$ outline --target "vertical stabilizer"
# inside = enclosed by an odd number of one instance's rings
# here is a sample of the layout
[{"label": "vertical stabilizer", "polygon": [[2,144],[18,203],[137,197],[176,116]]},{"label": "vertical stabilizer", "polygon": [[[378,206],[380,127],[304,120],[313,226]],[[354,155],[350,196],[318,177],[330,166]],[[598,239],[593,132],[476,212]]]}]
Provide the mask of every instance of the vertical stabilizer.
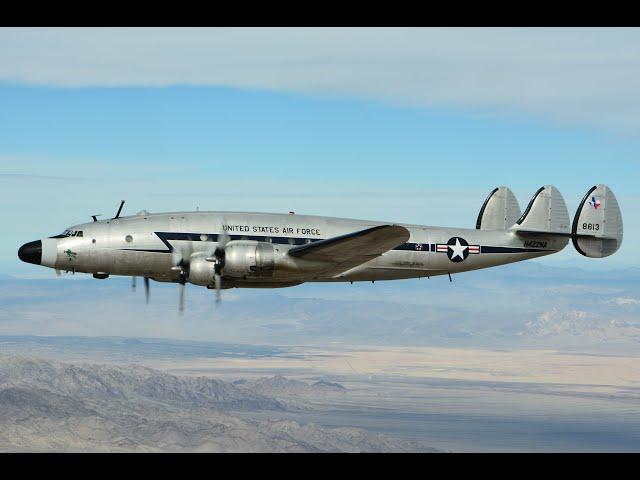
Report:
[{"label": "vertical stabilizer", "polygon": [[602,183],[591,188],[582,199],[575,216],[572,227],[572,238],[574,246],[578,252],[584,256],[598,258],[606,257],[616,252],[621,246],[623,235],[623,225],[621,212],[616,198],[611,189]]},{"label": "vertical stabilizer", "polygon": [[525,211],[512,228],[520,232],[547,233],[564,235],[569,236],[571,231],[568,211],[564,199],[558,190],[554,186],[548,185],[541,188],[534,194]]},{"label": "vertical stabilizer", "polygon": [[476,224],[476,229],[489,230],[505,230],[515,223],[521,215],[521,210],[516,198],[510,189],[504,186],[501,186],[494,189],[488,196],[482,206],[479,213]]}]

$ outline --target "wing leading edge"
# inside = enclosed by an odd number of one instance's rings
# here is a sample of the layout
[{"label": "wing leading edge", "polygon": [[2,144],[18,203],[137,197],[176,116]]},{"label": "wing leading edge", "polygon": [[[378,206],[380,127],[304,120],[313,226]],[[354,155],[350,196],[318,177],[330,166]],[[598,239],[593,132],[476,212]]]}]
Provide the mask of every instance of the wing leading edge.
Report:
[{"label": "wing leading edge", "polygon": [[322,269],[324,274],[336,274],[364,263],[408,241],[410,234],[406,228],[398,225],[381,225],[366,229],[292,248],[288,252],[290,256],[307,260],[328,263],[327,270]]}]

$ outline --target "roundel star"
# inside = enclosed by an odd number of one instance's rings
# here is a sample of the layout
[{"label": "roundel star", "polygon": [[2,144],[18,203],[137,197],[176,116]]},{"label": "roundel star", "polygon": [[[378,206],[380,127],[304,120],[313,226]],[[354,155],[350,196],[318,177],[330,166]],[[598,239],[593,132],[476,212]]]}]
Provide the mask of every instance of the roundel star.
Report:
[{"label": "roundel star", "polygon": [[[449,253],[449,257],[451,261],[458,262],[463,261],[468,255],[468,243],[462,239],[462,244],[459,237],[456,237],[448,242]],[[450,242],[455,239],[454,243]]]}]

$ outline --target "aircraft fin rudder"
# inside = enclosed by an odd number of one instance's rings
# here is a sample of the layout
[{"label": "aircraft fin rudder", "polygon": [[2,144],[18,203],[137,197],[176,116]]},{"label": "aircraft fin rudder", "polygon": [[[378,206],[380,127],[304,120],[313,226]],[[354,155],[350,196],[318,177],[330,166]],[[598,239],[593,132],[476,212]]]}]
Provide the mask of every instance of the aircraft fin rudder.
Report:
[{"label": "aircraft fin rudder", "polygon": [[500,186],[492,190],[484,202],[480,210],[476,223],[476,229],[487,230],[505,230],[515,223],[517,219],[521,216],[521,210],[516,198],[511,190],[505,186]]},{"label": "aircraft fin rudder", "polygon": [[533,196],[524,212],[511,228],[518,233],[530,233],[551,234],[565,236],[571,236],[571,230],[569,216],[566,204],[560,192],[553,185],[547,185],[540,188]]},{"label": "aircraft fin rudder", "polygon": [[623,237],[623,225],[621,211],[616,198],[612,191],[607,185],[599,184],[589,189],[583,198],[576,212],[573,222],[571,231],[573,244],[577,251],[585,257],[602,258],[613,254],[620,248]]}]

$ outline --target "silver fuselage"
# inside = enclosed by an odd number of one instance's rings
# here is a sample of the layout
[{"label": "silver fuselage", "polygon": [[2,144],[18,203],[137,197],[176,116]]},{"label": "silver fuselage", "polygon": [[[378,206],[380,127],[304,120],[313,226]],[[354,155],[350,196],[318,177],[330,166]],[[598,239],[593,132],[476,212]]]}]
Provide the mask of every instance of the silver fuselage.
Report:
[{"label": "silver fuselage", "polygon": [[[224,278],[224,287],[279,287],[314,281],[370,281],[415,278],[462,272],[525,260],[555,253],[566,246],[569,239],[555,236],[539,236],[534,239],[521,237],[508,230],[488,230],[448,228],[402,224],[410,233],[409,241],[368,262],[336,275],[322,276],[314,266],[287,259],[286,251],[301,244],[346,234],[390,222],[385,222],[290,214],[232,212],[177,212],[173,213],[146,214],[85,223],[69,227],[70,232],[82,232],[82,236],[60,236],[43,239],[41,264],[58,270],[110,275],[142,276],[161,281],[177,281],[178,274],[175,270],[172,253],[175,249],[188,248],[190,252],[210,254],[223,234],[232,240],[260,241],[272,244],[275,252],[283,258],[268,275]],[[452,251],[445,246],[455,237],[469,245],[462,254],[452,258]]]}]

